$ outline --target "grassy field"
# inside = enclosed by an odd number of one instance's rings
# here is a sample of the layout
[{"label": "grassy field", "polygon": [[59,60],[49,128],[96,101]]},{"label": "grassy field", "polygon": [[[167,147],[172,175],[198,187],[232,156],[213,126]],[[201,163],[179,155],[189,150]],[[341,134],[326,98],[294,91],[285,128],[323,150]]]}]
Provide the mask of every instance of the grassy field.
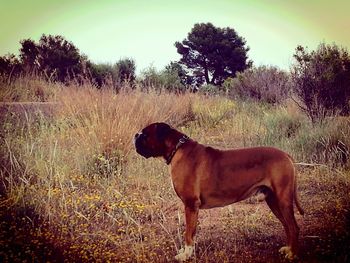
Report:
[{"label": "grassy field", "polygon": [[[292,155],[297,163],[299,196],[307,215],[301,216],[296,213],[297,220],[301,228],[299,262],[348,262],[350,241],[350,169],[350,117],[335,117],[318,124],[311,124],[292,102],[287,101],[284,105],[272,106],[247,101],[234,101],[224,97],[189,94],[180,95],[124,89],[117,94],[109,89],[98,90],[88,85],[80,87],[46,83],[40,80],[21,79],[12,84],[2,84],[0,96],[2,102],[31,102],[26,104],[1,106],[0,195],[0,262],[172,262],[183,241],[182,235],[184,230],[183,206],[172,189],[168,168],[162,159],[144,159],[135,153],[132,142],[133,135],[147,124],[156,121],[168,122],[199,142],[222,148],[267,145],[279,147]],[[266,204],[254,198],[227,207],[200,211],[195,257],[191,262],[280,262],[285,260],[278,254],[278,249],[284,244],[285,238],[282,226],[269,210]],[[38,101],[46,101],[43,107]]]}]

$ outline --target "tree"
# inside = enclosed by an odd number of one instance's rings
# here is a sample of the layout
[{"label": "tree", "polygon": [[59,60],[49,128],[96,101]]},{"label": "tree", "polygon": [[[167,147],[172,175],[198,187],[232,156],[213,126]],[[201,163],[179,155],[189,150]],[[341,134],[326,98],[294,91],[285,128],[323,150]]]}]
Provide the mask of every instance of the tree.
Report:
[{"label": "tree", "polygon": [[32,40],[30,39],[27,39],[20,41],[21,47],[19,51],[20,51],[20,55],[21,62],[23,66],[24,71],[28,73],[38,68],[39,64],[38,63],[39,53],[39,49],[38,45]]},{"label": "tree", "polygon": [[165,74],[172,75],[185,87],[193,84],[193,77],[186,74],[186,70],[184,68],[180,63],[173,61],[172,61],[165,67],[164,72]]},{"label": "tree", "polygon": [[194,79],[198,86],[206,81],[206,84],[221,85],[227,77],[235,77],[236,72],[240,72],[251,66],[252,61],[248,61],[247,53],[249,48],[245,47],[246,41],[236,33],[234,29],[228,27],[226,28],[219,28],[210,23],[196,23],[186,39],[181,42],[176,42],[175,44],[177,51],[181,56],[180,63],[186,66],[189,74],[193,75]]},{"label": "tree", "polygon": [[88,77],[92,83],[93,84],[98,88],[100,88],[104,85],[113,85],[112,74],[113,76],[113,69],[112,65],[108,64],[96,64],[92,62],[88,61],[87,61],[86,65]]},{"label": "tree", "polygon": [[84,58],[80,54],[78,48],[76,48],[72,42],[68,41],[63,37],[59,35],[56,36],[43,34],[40,39],[37,45],[32,39],[26,39],[21,41],[20,56],[21,62],[25,71],[30,72],[36,69],[44,73],[52,80],[64,82],[65,80],[78,74],[83,74],[83,63]]},{"label": "tree", "polygon": [[157,71],[157,69],[152,65],[150,65],[150,66],[142,70],[140,78],[140,82],[139,80],[142,89],[145,90],[153,89],[156,90],[161,90],[162,88],[162,84],[161,73]]},{"label": "tree", "polygon": [[14,54],[8,54],[4,56],[1,56],[0,59],[0,77],[2,76],[6,78],[7,78],[8,81],[10,81],[12,77],[16,77],[20,74],[21,70],[21,66],[20,62],[16,57]]},{"label": "tree", "polygon": [[135,70],[136,72],[136,65],[134,60],[130,58],[123,58],[125,59],[120,59],[114,66],[113,79],[114,77],[115,83],[116,83],[120,84],[124,82],[128,82],[132,85],[136,77]]},{"label": "tree", "polygon": [[141,75],[140,84],[142,89],[146,90],[153,89],[159,91],[165,91],[178,93],[185,92],[187,85],[182,82],[184,81],[179,75],[179,70],[177,63],[172,62],[166,66],[163,70],[159,71],[152,65],[142,71]]},{"label": "tree", "polygon": [[161,84],[164,89],[171,92],[177,92],[175,93],[183,92],[185,91],[188,84],[189,80],[182,68],[181,65],[175,62],[170,62],[160,73]]},{"label": "tree", "polygon": [[350,113],[350,57],[346,49],[340,48],[336,45],[327,45],[323,43],[318,46],[316,51],[308,52],[303,46],[298,46],[294,55],[296,61],[292,68],[291,74],[293,82],[294,92],[301,102],[300,107],[310,118],[314,122],[322,119],[328,115],[332,115],[336,113],[344,115]]},{"label": "tree", "polygon": [[73,43],[68,41],[62,36],[43,35],[39,41],[39,64],[41,68],[47,70],[48,74],[56,73],[58,80],[63,82],[66,78],[71,76],[82,72],[81,61],[81,57],[78,48],[75,47]]}]

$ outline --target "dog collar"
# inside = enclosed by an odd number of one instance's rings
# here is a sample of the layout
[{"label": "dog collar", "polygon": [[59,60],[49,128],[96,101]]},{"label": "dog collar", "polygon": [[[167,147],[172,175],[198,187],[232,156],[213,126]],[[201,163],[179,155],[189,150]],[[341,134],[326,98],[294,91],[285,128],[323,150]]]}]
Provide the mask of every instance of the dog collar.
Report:
[{"label": "dog collar", "polygon": [[189,140],[189,137],[185,135],[183,135],[179,140],[174,149],[166,159],[166,164],[169,165],[177,150],[188,140]]}]

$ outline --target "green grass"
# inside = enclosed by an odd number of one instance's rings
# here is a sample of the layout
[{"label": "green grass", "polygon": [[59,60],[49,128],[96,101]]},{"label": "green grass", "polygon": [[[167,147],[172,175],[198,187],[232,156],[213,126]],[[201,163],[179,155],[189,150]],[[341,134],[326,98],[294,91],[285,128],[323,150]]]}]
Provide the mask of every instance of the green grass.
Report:
[{"label": "green grass", "polygon": [[[92,87],[61,86],[54,84],[42,84],[47,95],[39,96],[31,91],[17,96],[12,95],[23,89],[22,82],[3,86],[1,98],[11,101],[54,101],[51,115],[29,110],[24,113],[3,113],[1,125],[0,216],[0,261],[26,261],[157,262],[172,261],[183,242],[184,221],[182,205],[172,188],[168,168],[161,159],[144,159],[135,153],[132,143],[133,135],[147,124],[156,121],[167,121],[199,142],[221,148],[272,145],[287,151],[300,163],[320,164],[315,166],[298,166],[299,193],[307,215],[297,218],[302,230],[300,259],[304,262],[318,262],[341,261],[349,256],[346,248],[349,241],[349,192],[350,180],[349,165],[350,131],[349,118],[337,117],[328,120],[321,124],[312,125],[304,115],[291,103],[274,107],[254,102],[234,101],[218,96],[213,97],[196,94],[143,93],[137,90],[126,90],[116,94],[110,89],[98,90]],[[223,208],[201,211],[195,262],[268,262],[281,260],[277,252],[284,243],[284,233],[281,225],[264,204],[251,200]],[[34,88],[36,81],[26,80],[28,88]]]}]

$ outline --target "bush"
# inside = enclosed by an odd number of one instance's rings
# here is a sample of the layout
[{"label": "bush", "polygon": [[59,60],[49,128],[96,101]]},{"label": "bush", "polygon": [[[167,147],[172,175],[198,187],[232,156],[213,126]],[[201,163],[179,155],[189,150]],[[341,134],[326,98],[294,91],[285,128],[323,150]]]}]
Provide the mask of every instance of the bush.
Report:
[{"label": "bush", "polygon": [[237,77],[233,79],[231,78],[227,79],[224,83],[224,88],[228,94],[232,97],[243,99],[252,99],[257,101],[261,101],[273,104],[280,103],[287,98],[290,88],[289,77],[287,73],[275,67],[260,66],[260,67],[249,69],[241,73],[237,73]]},{"label": "bush", "polygon": [[219,87],[211,84],[206,84],[202,86],[198,89],[199,93],[206,95],[219,95],[221,93]]},{"label": "bush", "polygon": [[295,152],[303,154],[299,156],[300,160],[304,160],[313,163],[317,163],[326,164],[332,167],[337,167],[341,166],[349,168],[350,162],[350,122],[342,117],[339,117],[335,119],[330,119],[322,123],[317,123],[312,126],[314,127],[303,126],[292,146]]},{"label": "bush", "polygon": [[266,143],[271,144],[276,141],[280,141],[284,139],[294,139],[298,135],[299,131],[303,124],[302,119],[298,116],[294,116],[289,113],[284,109],[281,108],[273,114],[266,114],[265,119],[266,126],[267,132],[265,136]]},{"label": "bush", "polygon": [[105,85],[113,85],[112,81],[113,69],[112,65],[108,64],[96,64],[89,61],[88,60],[87,66],[89,77],[93,85],[97,86],[99,88]]},{"label": "bush", "polygon": [[159,91],[164,90],[172,92],[183,92],[186,90],[186,86],[182,83],[182,79],[180,77],[178,73],[175,69],[167,67],[163,70],[158,72],[155,67],[151,66],[142,72],[141,77],[140,83],[142,90],[146,90],[150,88]]},{"label": "bush", "polygon": [[6,81],[10,80],[12,76],[17,77],[18,77],[19,74],[21,70],[21,66],[19,61],[15,56],[14,54],[7,54],[7,55],[0,57],[0,81],[6,80]]},{"label": "bush", "polygon": [[123,58],[125,59],[121,59],[114,65],[113,78],[114,82],[120,86],[121,85],[126,82],[129,84],[133,85],[134,81],[136,77],[135,73],[136,69],[136,65],[134,60],[130,58]]},{"label": "bush", "polygon": [[134,60],[130,58],[125,58],[118,61],[113,65],[111,64],[97,64],[87,61],[86,66],[88,74],[88,78],[92,84],[100,88],[104,86],[112,87],[113,89],[118,90],[123,86],[134,87],[136,65]]},{"label": "bush", "polygon": [[301,102],[299,105],[312,121],[314,123],[318,120],[322,120],[327,116],[337,113],[342,115],[350,113],[350,107],[349,103],[350,97],[350,58],[346,49],[340,48],[336,45],[328,45],[321,43],[316,51],[309,52],[299,45],[294,56],[296,60],[291,72],[293,83],[293,87],[295,94]]}]

